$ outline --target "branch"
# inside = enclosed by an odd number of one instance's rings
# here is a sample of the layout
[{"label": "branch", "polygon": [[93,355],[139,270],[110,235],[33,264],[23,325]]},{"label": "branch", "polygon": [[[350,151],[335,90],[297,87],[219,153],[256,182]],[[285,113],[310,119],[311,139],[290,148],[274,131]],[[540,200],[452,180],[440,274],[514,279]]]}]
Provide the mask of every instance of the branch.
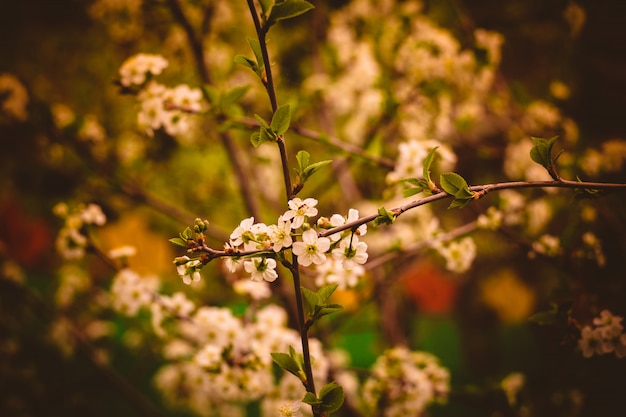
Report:
[{"label": "branch", "polygon": [[[561,179],[552,181],[543,181],[525,182],[521,181],[513,182],[509,182],[481,185],[469,187],[472,192],[478,193],[479,197],[482,197],[491,191],[495,191],[507,189],[539,188],[561,188],[580,189],[613,190],[626,189],[626,184],[610,183],[584,182],[570,181]],[[442,191],[440,192],[389,210],[397,216],[407,211],[417,207],[441,200],[446,199],[453,198],[453,196]],[[345,230],[358,228],[361,225],[374,221],[380,214],[373,214],[319,233],[319,237],[326,237]]]},{"label": "branch", "polygon": [[193,28],[190,22],[185,15],[183,10],[178,0],[167,0],[167,3],[174,17],[182,27],[186,34],[197,68],[198,72],[203,83],[210,84],[211,82],[211,77],[204,58],[204,54],[201,39],[197,37]]}]

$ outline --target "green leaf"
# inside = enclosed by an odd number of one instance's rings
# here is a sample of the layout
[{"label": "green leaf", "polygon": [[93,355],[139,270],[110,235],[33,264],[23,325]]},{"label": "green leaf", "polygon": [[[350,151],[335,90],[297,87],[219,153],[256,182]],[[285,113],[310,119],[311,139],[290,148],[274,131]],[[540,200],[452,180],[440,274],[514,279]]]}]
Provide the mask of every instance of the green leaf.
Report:
[{"label": "green leaf", "polygon": [[450,205],[449,204],[448,209],[457,208],[461,209],[465,207],[475,199],[472,198],[467,198],[463,199],[454,199]]},{"label": "green leaf", "polygon": [[247,37],[247,41],[255,56],[258,70],[258,75],[260,76],[265,67],[260,44],[259,40],[256,38]]},{"label": "green leaf", "polygon": [[560,152],[555,159],[552,156],[552,149],[559,136],[556,136],[549,139],[534,137],[530,137],[534,145],[530,152],[530,156],[533,161],[543,166],[554,180],[558,180],[558,175],[555,168],[555,161],[561,154]]},{"label": "green leaf", "polygon": [[220,98],[219,92],[216,87],[206,84],[202,86],[203,95],[207,100],[207,101],[213,105],[217,105],[219,101],[219,96]]},{"label": "green leaf", "polygon": [[298,173],[303,173],[306,168],[309,165],[310,155],[309,153],[303,150],[302,150],[297,153],[296,158],[296,159],[298,163],[299,171]]},{"label": "green leaf", "polygon": [[327,315],[338,312],[343,310],[343,306],[339,304],[329,304],[320,306],[315,315],[315,320],[317,320]]},{"label": "green leaf", "polygon": [[406,188],[402,190],[404,197],[408,197],[415,194],[425,191],[431,194],[429,185],[425,179],[411,178],[408,178],[400,180],[412,186],[413,187]]},{"label": "green leaf", "polygon": [[255,61],[248,58],[244,55],[243,54],[239,54],[234,57],[234,62],[238,64],[242,65],[251,69],[256,73],[258,74],[261,72],[258,70],[258,66]]},{"label": "green leaf", "polygon": [[254,116],[255,120],[259,123],[261,127],[263,127],[267,129],[270,129],[270,127],[268,123],[260,116],[258,114],[254,114]]},{"label": "green leaf", "polygon": [[268,25],[270,26],[274,24],[279,21],[284,20],[298,16],[314,8],[314,5],[304,0],[285,0],[285,1],[275,4],[271,11],[270,15],[268,19]]},{"label": "green leaf", "polygon": [[325,285],[320,288],[317,292],[317,293],[319,300],[319,304],[325,303],[331,295],[335,292],[338,287],[338,285],[334,284],[328,284],[330,285]]},{"label": "green leaf", "polygon": [[259,4],[260,3],[263,16],[266,18],[268,13],[272,8],[274,4],[274,0],[259,0]]},{"label": "green leaf", "polygon": [[272,118],[270,126],[272,131],[276,133],[276,135],[282,135],[286,132],[289,127],[291,119],[291,115],[290,104],[285,104],[287,105],[280,106],[275,112]]},{"label": "green leaf", "polygon": [[331,160],[323,160],[325,161],[320,161],[309,165],[306,167],[302,173],[302,175],[305,180],[309,178],[314,174],[321,168],[331,163],[333,161]]},{"label": "green leaf", "polygon": [[277,352],[273,352],[271,355],[273,361],[279,366],[286,371],[300,378],[300,373],[301,369],[299,365],[295,359],[290,355],[286,353]]},{"label": "green leaf", "polygon": [[239,86],[232,89],[226,92],[223,96],[221,100],[220,104],[224,110],[236,103],[246,94],[250,87],[249,85],[242,85],[244,86]]},{"label": "green leaf", "polygon": [[194,233],[190,227],[187,227],[183,232],[179,234],[180,238],[184,240],[188,240],[193,239],[193,235]]},{"label": "green leaf", "polygon": [[181,238],[172,238],[168,241],[176,245],[187,248],[186,247],[186,241]]},{"label": "green leaf", "polygon": [[314,394],[310,392],[307,392],[302,400],[302,402],[308,404],[312,406],[317,406],[322,404],[322,401],[317,398]]},{"label": "green leaf", "polygon": [[319,398],[322,403],[320,406],[320,411],[327,413],[331,413],[337,411],[342,405],[344,401],[344,392],[342,387],[333,381],[325,385],[320,389]]},{"label": "green leaf", "polygon": [[275,141],[277,138],[274,132],[264,127],[260,127],[260,135],[261,143],[267,142],[270,141]]},{"label": "green leaf", "polygon": [[374,225],[378,226],[382,224],[390,225],[394,222],[396,218],[396,214],[388,210],[384,207],[380,207],[378,211],[379,216],[374,220]]},{"label": "green leaf", "polygon": [[260,138],[260,134],[259,132],[255,132],[251,134],[250,141],[251,143],[255,148],[261,145],[262,143]]},{"label": "green leaf", "polygon": [[470,189],[466,181],[463,177],[456,173],[451,172],[447,173],[441,174],[440,181],[441,185],[445,192],[457,198],[464,199],[469,198],[473,198],[473,194]]},{"label": "green leaf", "polygon": [[319,305],[320,303],[320,299],[317,293],[314,292],[306,288],[301,286],[301,292],[303,296],[305,303],[310,314],[311,314],[315,311],[315,307]]},{"label": "green leaf", "polygon": [[429,187],[429,189],[432,182],[430,175],[430,169],[437,151],[438,147],[433,147],[429,152],[424,160],[423,165],[423,175],[424,179]]}]

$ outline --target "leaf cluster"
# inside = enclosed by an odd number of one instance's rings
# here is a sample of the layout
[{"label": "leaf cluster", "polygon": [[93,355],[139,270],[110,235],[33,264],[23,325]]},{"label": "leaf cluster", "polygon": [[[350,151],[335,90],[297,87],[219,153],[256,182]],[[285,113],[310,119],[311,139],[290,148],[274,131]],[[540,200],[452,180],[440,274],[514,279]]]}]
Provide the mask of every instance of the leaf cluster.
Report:
[{"label": "leaf cluster", "polygon": [[257,147],[266,142],[275,142],[286,133],[290,125],[291,119],[291,110],[289,104],[278,107],[275,111],[269,124],[259,115],[255,114],[255,118],[260,125],[259,131],[253,133],[250,139],[253,146]]},{"label": "leaf cluster", "polygon": [[308,316],[305,323],[305,326],[309,327],[324,316],[343,310],[343,306],[339,304],[328,303],[327,301],[338,287],[336,284],[334,285],[326,285],[322,287],[316,292],[310,290],[304,287],[301,287],[301,291],[307,312]]},{"label": "leaf cluster", "polygon": [[263,25],[266,30],[273,25],[280,21],[296,17],[314,8],[314,5],[304,0],[260,0],[259,2],[261,6],[261,14],[264,25]]},{"label": "leaf cluster", "polygon": [[313,163],[310,163],[310,154],[305,151],[299,151],[296,156],[297,163],[297,167],[293,168],[296,172],[296,182],[293,187],[294,189],[294,194],[301,190],[308,179],[314,174],[321,168],[331,163],[333,160],[325,160]]}]

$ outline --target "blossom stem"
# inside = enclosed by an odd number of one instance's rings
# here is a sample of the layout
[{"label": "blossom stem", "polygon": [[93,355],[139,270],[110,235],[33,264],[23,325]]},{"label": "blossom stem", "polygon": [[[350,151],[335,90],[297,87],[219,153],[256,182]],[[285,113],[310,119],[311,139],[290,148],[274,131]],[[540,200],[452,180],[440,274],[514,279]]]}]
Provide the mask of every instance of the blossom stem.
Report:
[{"label": "blossom stem", "polygon": [[308,327],[305,322],[304,308],[302,294],[300,288],[300,279],[299,268],[296,255],[293,255],[293,261],[290,270],[292,274],[294,283],[294,288],[298,317],[298,323],[302,344],[304,369],[306,377],[306,387],[307,391],[316,394],[315,385],[312,372],[311,361],[308,337]]}]

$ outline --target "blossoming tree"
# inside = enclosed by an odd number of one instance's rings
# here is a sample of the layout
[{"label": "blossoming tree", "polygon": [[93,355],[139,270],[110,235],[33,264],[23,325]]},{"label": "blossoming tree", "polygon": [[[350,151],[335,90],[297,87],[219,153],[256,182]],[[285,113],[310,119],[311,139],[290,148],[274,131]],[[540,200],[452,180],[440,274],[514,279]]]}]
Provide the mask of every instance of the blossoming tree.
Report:
[{"label": "blossoming tree", "polygon": [[[605,141],[601,150],[582,147],[576,123],[548,100],[519,100],[500,72],[503,35],[483,29],[465,30],[464,39],[435,21],[419,1],[352,0],[340,5],[313,4],[304,0],[119,2],[96,0],[88,10],[120,47],[133,45],[111,73],[114,109],[109,124],[57,101],[27,111],[28,91],[14,75],[0,75],[1,124],[40,130],[47,165],[69,177],[85,174],[52,209],[61,222],[55,245],[64,262],[57,265],[58,284],[51,292],[50,322],[45,331],[68,358],[80,352],[141,415],[167,415],[172,409],[200,416],[417,416],[464,411],[471,415],[482,413],[577,415],[595,394],[569,384],[569,372],[555,372],[547,384],[534,383],[542,364],[558,349],[566,350],[572,370],[586,358],[618,360],[626,355],[626,335],[622,327],[624,288],[612,277],[604,283],[591,283],[586,274],[615,274],[626,247],[623,243],[626,141]],[[479,369],[494,350],[509,353],[504,343],[489,348],[472,346],[472,337],[485,341],[489,332],[516,327],[538,355],[522,370],[522,361],[498,362],[499,368]],[[158,408],[116,373],[123,355],[154,360],[147,375],[163,400]],[[7,284],[27,294],[32,287],[9,257],[3,262]],[[567,97],[569,87],[558,81],[551,85],[554,98]],[[561,403],[545,403],[545,391]],[[584,13],[572,2],[567,13]]]}]

